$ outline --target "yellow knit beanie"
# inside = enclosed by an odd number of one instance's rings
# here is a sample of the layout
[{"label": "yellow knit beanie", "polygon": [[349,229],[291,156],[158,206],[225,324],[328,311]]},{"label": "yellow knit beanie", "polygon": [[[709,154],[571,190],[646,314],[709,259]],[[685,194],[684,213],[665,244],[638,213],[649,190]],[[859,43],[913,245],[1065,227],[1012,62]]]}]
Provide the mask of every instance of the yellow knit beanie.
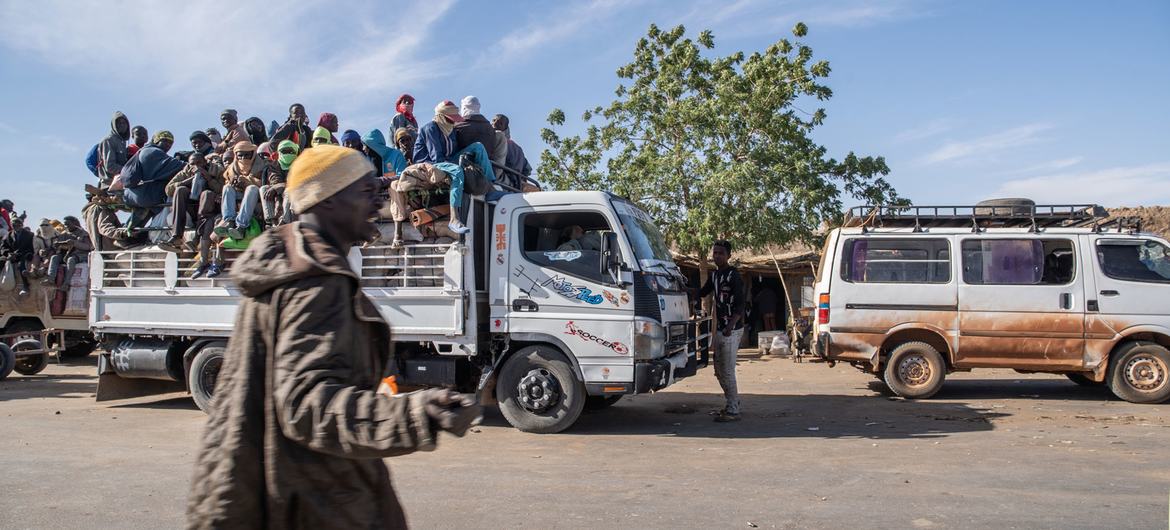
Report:
[{"label": "yellow knit beanie", "polygon": [[319,145],[303,151],[291,165],[287,179],[286,191],[289,195],[294,210],[298,213],[303,213],[320,202],[336,194],[368,173],[376,171],[374,167],[362,153],[354,149],[330,145]]}]

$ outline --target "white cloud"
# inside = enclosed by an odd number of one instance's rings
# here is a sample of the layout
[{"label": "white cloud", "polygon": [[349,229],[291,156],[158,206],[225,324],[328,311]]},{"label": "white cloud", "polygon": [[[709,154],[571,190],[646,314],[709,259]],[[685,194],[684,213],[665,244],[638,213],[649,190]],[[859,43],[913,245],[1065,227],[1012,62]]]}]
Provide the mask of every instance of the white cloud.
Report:
[{"label": "white cloud", "polygon": [[1081,172],[1052,174],[1010,181],[1001,185],[991,197],[1028,197],[1040,203],[1100,204],[1108,207],[1162,205],[1170,204],[1170,161],[1146,165],[1117,167]]},{"label": "white cloud", "polygon": [[954,162],[979,157],[988,158],[1002,151],[1029,144],[1035,143],[1041,140],[1040,133],[1050,129],[1052,125],[1037,123],[1012,128],[996,133],[975,138],[970,140],[949,142],[917,159],[916,163],[920,165],[927,165],[948,162]]},{"label": "white cloud", "polygon": [[[12,50],[32,54],[46,64],[76,71],[104,86],[146,94],[158,92],[172,98],[241,106],[276,94],[296,98],[345,92],[349,94],[392,91],[418,81],[442,75],[442,57],[425,57],[435,22],[450,10],[455,0],[438,0],[424,3],[402,2],[391,5],[355,0],[342,4],[248,2],[236,0],[214,0],[182,3],[166,2],[133,3],[0,0],[0,44]],[[370,21],[378,13],[394,14],[386,23],[409,19],[410,23],[389,32]],[[315,39],[314,32],[322,27],[341,39]]]},{"label": "white cloud", "polygon": [[1055,171],[1071,167],[1081,163],[1085,158],[1077,156],[1052,160],[1029,166],[1000,173],[1003,175],[1020,175],[1048,171]]},{"label": "white cloud", "polygon": [[903,131],[897,134],[893,137],[893,141],[897,143],[901,143],[921,140],[933,137],[946,132],[952,129],[953,125],[950,120],[942,119],[937,119]]},{"label": "white cloud", "polygon": [[532,51],[556,42],[569,39],[587,28],[598,28],[598,23],[611,17],[619,12],[637,6],[640,1],[604,0],[592,0],[587,3],[564,8],[550,13],[543,13],[532,22],[507,34],[481,54],[476,62],[476,68],[496,67],[522,58]]}]

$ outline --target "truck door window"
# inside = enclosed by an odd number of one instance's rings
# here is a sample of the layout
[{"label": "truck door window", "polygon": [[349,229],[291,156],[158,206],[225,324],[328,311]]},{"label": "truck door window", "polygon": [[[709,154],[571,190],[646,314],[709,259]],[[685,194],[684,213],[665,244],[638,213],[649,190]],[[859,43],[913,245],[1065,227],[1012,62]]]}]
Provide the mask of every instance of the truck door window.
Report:
[{"label": "truck door window", "polygon": [[604,281],[600,275],[601,243],[604,232],[612,231],[610,225],[603,215],[597,212],[570,212],[528,213],[521,216],[520,222],[523,227],[521,246],[526,259],[540,266],[599,282]]},{"label": "truck door window", "polygon": [[862,283],[949,283],[951,270],[949,248],[949,243],[946,239],[928,238],[852,238],[845,242],[842,257],[842,279],[849,282]]},{"label": "truck door window", "polygon": [[1076,267],[1074,247],[1070,240],[1056,239],[966,239],[962,244],[963,281],[972,285],[1066,285],[1074,279]]},{"label": "truck door window", "polygon": [[1151,240],[1098,240],[1096,249],[1097,257],[1104,274],[1110,278],[1128,281],[1166,283],[1170,283],[1170,248],[1159,242]]}]

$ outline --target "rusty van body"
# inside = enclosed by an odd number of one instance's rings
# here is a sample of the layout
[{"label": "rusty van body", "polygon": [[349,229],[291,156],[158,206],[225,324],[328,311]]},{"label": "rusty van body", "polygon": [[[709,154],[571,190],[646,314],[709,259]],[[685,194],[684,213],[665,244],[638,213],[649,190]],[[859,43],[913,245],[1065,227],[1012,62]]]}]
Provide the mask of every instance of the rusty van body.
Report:
[{"label": "rusty van body", "polygon": [[1170,243],[1143,231],[1134,219],[1109,219],[1104,209],[1095,205],[1028,206],[954,207],[886,206],[853,208],[843,227],[829,232],[815,286],[818,306],[813,352],[831,362],[845,362],[880,377],[896,395],[925,399],[939,390],[947,373],[982,368],[1008,368],[1026,372],[1061,373],[1081,385],[1107,385],[1122,400],[1152,404],[1170,399]]}]

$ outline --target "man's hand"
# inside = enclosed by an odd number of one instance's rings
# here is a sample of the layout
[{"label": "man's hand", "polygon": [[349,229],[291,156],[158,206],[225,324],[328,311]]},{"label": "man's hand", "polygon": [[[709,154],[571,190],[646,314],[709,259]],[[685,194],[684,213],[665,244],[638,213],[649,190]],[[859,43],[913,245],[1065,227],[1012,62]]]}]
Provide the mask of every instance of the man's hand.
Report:
[{"label": "man's hand", "polygon": [[470,427],[477,423],[482,414],[482,407],[470,398],[463,396],[454,390],[442,389],[428,389],[421,392],[421,397],[426,402],[425,411],[436,427],[460,437],[464,436]]}]

